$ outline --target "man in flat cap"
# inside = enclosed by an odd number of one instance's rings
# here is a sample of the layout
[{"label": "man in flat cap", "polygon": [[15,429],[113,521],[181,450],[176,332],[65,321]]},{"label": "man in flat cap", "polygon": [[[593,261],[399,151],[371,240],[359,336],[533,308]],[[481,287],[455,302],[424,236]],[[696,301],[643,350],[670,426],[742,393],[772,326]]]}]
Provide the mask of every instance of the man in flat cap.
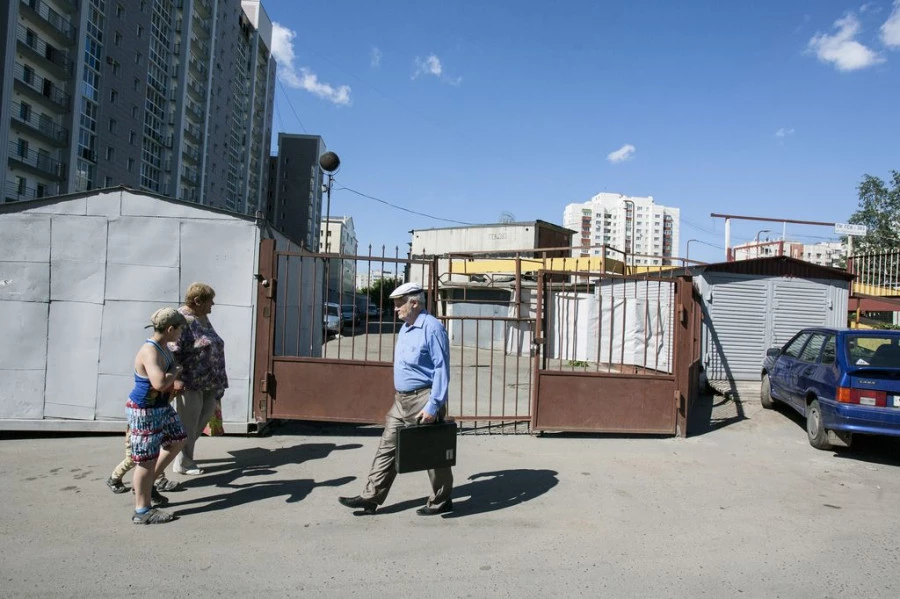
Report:
[{"label": "man in flat cap", "polygon": [[[425,311],[425,293],[418,283],[405,283],[390,293],[398,319],[404,322],[399,332],[395,348],[394,371],[394,403],[387,415],[385,429],[371,467],[366,488],[360,496],[339,498],[340,503],[348,507],[359,509],[365,514],[374,514],[378,506],[384,503],[396,475],[395,462],[398,428],[418,422],[427,423],[442,420],[446,413],[449,376],[449,343],[447,333],[440,321]],[[425,505],[416,511],[417,515],[428,516],[448,512],[453,509],[451,497],[453,482],[452,470],[448,467],[428,471],[432,492]]]}]

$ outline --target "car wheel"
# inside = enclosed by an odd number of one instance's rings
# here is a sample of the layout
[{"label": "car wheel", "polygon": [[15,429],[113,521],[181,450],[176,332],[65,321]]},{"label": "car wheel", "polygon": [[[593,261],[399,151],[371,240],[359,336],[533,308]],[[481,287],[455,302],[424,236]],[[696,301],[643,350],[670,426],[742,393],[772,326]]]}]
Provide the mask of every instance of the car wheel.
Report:
[{"label": "car wheel", "polygon": [[774,400],[771,394],[771,386],[768,374],[763,374],[761,383],[760,396],[761,406],[766,409],[772,409],[774,406]]},{"label": "car wheel", "polygon": [[814,400],[807,406],[807,422],[806,426],[809,441],[812,447],[823,450],[830,449],[831,445],[828,441],[828,436],[822,418],[820,406],[818,400]]}]

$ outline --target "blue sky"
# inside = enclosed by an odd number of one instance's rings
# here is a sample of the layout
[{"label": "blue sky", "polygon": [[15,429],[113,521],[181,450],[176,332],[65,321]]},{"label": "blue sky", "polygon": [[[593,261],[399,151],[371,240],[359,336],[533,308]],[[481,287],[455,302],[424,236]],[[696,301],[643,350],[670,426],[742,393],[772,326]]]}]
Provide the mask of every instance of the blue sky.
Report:
[{"label": "blue sky", "polygon": [[[420,0],[301,2],[293,0],[262,0],[276,28],[273,51],[280,64],[273,131],[319,134],[343,162],[332,197],[331,214],[353,216],[362,253],[384,244],[405,256],[408,231],[454,224],[399,210],[339,188],[343,186],[414,211],[466,224],[497,222],[504,211],[521,221],[540,219],[561,224],[564,207],[603,191],[653,197],[657,203],[681,208],[681,256],[690,238],[692,260],[724,260],[724,223],[710,212],[844,223],[859,205],[855,187],[866,172],[886,179],[891,169],[900,170],[900,0],[860,3],[829,0],[734,2],[707,0],[618,2],[559,0],[553,3],[516,0],[425,2]],[[810,243],[836,237],[828,227],[788,225],[788,237]],[[734,221],[732,243],[751,240],[761,228],[781,231],[780,224]]]}]

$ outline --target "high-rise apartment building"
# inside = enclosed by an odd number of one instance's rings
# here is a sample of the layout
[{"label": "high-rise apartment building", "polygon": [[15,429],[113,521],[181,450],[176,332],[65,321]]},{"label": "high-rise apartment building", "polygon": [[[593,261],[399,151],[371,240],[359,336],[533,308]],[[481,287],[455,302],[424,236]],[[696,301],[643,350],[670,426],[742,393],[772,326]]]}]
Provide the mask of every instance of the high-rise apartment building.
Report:
[{"label": "high-rise apartment building", "polygon": [[564,211],[563,226],[576,231],[576,245],[581,248],[573,250],[573,255],[601,255],[603,244],[633,255],[633,265],[668,265],[679,245],[679,209],[656,204],[652,197],[631,197],[614,193],[599,193],[584,203],[575,203],[567,205]]},{"label": "high-rise apartment building", "polygon": [[782,256],[787,256],[822,266],[837,268],[842,268],[847,258],[847,246],[839,241],[828,241],[811,244],[806,244],[796,241],[783,241],[779,239],[771,240],[767,238],[762,240],[756,240],[733,246],[732,253],[735,261],[765,257]]},{"label": "high-rise apartment building", "polygon": [[321,136],[278,133],[278,155],[270,158],[270,177],[266,217],[270,223],[293,240],[311,251],[316,251],[320,244],[320,225],[325,213],[323,202],[323,172],[319,164],[319,158],[326,151],[324,142]]},{"label": "high-rise apartment building", "polygon": [[5,24],[0,31],[0,64],[2,68],[0,155],[6,173],[5,202],[122,185],[246,214],[264,210],[276,66],[271,54],[272,24],[259,1],[223,0],[3,0],[0,5]]}]

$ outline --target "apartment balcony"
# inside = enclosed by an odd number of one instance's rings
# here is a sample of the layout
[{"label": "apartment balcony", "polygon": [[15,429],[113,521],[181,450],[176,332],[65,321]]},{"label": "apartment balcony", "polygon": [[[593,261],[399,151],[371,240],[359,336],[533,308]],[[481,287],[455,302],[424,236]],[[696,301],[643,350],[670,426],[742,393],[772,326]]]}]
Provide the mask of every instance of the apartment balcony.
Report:
[{"label": "apartment balcony", "polygon": [[190,138],[194,143],[201,144],[203,140],[202,135],[200,128],[192,124],[190,124],[184,127],[183,126],[183,131],[186,135],[186,137]]},{"label": "apartment balcony", "polygon": [[10,141],[8,145],[8,161],[12,164],[16,164],[37,175],[52,178],[56,180],[62,180],[65,176],[65,164],[53,159],[46,155],[30,149],[24,150],[14,141]]},{"label": "apartment balcony", "polygon": [[199,102],[205,102],[205,91],[204,86],[199,83],[191,77],[189,78],[188,87],[189,92],[193,94],[194,98]]},{"label": "apartment balcony", "polygon": [[15,85],[31,97],[38,100],[51,107],[59,113],[60,109],[64,112],[68,112],[70,105],[70,96],[50,80],[38,75],[32,69],[26,69],[21,63],[16,63],[14,71]]},{"label": "apartment balcony", "polygon": [[204,115],[203,111],[200,105],[195,102],[191,100],[188,100],[186,108],[191,115],[197,120],[202,120]]},{"label": "apartment balcony", "polygon": [[[67,45],[72,45],[76,39],[76,29],[69,20],[58,13],[46,3],[40,0],[20,0],[20,5],[27,8],[27,11],[50,26],[50,31],[54,36]],[[74,4],[68,0],[63,0],[60,4],[67,5]]]},{"label": "apartment balcony", "polygon": [[198,33],[202,32],[208,40],[211,36],[211,28],[207,21],[201,18],[194,18],[192,22],[193,26]]},{"label": "apartment balcony", "polygon": [[207,76],[208,70],[205,64],[199,59],[192,54],[189,60],[189,65],[190,69],[200,77],[205,79]]},{"label": "apartment balcony", "polygon": [[195,164],[199,164],[200,160],[200,153],[198,149],[187,145],[185,145],[182,153],[183,157],[187,159]]},{"label": "apartment balcony", "polygon": [[185,180],[190,183],[196,184],[199,179],[198,169],[184,165],[181,170],[181,178]]},{"label": "apartment balcony", "polygon": [[41,137],[46,141],[60,147],[65,147],[68,142],[68,130],[58,125],[49,118],[44,115],[38,116],[35,112],[30,110],[23,117],[23,111],[20,103],[14,102],[12,105],[12,116],[11,121],[12,125],[19,129],[29,133],[35,134]]},{"label": "apartment balcony", "polygon": [[212,8],[210,0],[194,0],[194,8],[195,12],[200,14],[204,18],[211,18]]},{"label": "apartment balcony", "polygon": [[196,35],[191,35],[191,42],[192,48],[196,50],[199,55],[203,57],[209,57],[210,53],[210,47],[208,43],[202,40]]},{"label": "apartment balcony", "polygon": [[24,26],[18,23],[17,30],[17,40],[26,53],[35,57],[39,60],[44,61],[47,67],[56,70],[61,76],[70,76],[73,71],[73,62],[68,57],[68,53],[49,44],[34,32],[29,30]]}]

